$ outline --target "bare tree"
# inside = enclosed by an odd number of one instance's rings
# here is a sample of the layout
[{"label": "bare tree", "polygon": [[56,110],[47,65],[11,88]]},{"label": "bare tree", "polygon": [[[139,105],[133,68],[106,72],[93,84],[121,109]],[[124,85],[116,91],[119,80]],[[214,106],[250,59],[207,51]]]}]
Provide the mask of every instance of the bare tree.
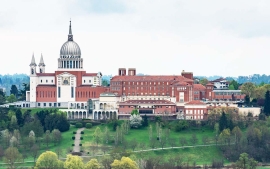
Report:
[{"label": "bare tree", "polygon": [[125,151],[128,146],[129,142],[125,139],[123,139],[122,146]]},{"label": "bare tree", "polygon": [[58,157],[58,159],[59,159],[63,152],[61,148],[58,146],[55,150]]},{"label": "bare tree", "polygon": [[101,146],[101,148],[100,146],[101,150],[104,154],[105,156],[105,154],[109,149],[109,147],[107,146]]},{"label": "bare tree", "polygon": [[166,138],[164,137],[160,138],[160,141],[159,141],[162,148],[163,149],[167,142]]},{"label": "bare tree", "polygon": [[195,145],[198,141],[198,139],[196,135],[196,134],[193,133],[190,139],[190,142],[193,144],[191,145]]},{"label": "bare tree", "polygon": [[133,139],[130,143],[130,145],[134,152],[135,149],[138,145],[138,143],[136,139]]},{"label": "bare tree", "polygon": [[174,138],[170,138],[169,141],[169,143],[173,149],[176,145],[176,139]]},{"label": "bare tree", "polygon": [[151,124],[148,129],[149,140],[151,140],[153,137],[153,129]]},{"label": "bare tree", "polygon": [[39,149],[40,149],[38,145],[36,144],[35,144],[31,147],[30,152],[34,160],[35,163],[37,156],[38,158],[39,153]]},{"label": "bare tree", "polygon": [[46,148],[48,149],[48,146],[51,140],[51,134],[49,130],[46,130],[44,139],[46,144]]},{"label": "bare tree", "polygon": [[165,135],[167,142],[169,140],[170,136],[170,129],[166,128],[165,131]]},{"label": "bare tree", "polygon": [[152,138],[150,141],[149,146],[153,149],[156,147],[157,141],[156,139]]},{"label": "bare tree", "polygon": [[62,136],[60,131],[58,129],[54,129],[52,132],[52,139],[54,143],[55,146],[56,144],[57,143],[58,143],[62,140]]},{"label": "bare tree", "polygon": [[205,146],[209,141],[209,140],[208,136],[204,135],[202,138],[202,141]]},{"label": "bare tree", "polygon": [[184,137],[180,137],[179,142],[180,140],[180,144],[182,145],[182,147],[187,144],[187,139]]},{"label": "bare tree", "polygon": [[0,158],[1,160],[4,155],[4,150],[2,146],[0,144]]},{"label": "bare tree", "polygon": [[110,133],[108,128],[106,125],[104,133],[103,137],[104,135],[104,140],[106,144],[108,144],[110,139]]},{"label": "bare tree", "polygon": [[15,168],[15,163],[21,160],[22,159],[21,155],[16,147],[10,147],[6,149],[5,152],[5,156],[4,161],[9,164],[10,168]]}]

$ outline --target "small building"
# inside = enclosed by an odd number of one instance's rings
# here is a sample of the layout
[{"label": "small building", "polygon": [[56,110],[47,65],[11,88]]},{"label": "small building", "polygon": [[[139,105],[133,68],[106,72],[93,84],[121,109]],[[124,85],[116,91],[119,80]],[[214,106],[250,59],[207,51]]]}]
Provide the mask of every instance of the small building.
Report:
[{"label": "small building", "polygon": [[198,100],[194,100],[194,101],[189,102],[185,104],[184,113],[184,115],[185,119],[194,120],[202,120],[206,119],[207,111],[207,104],[204,103]]}]

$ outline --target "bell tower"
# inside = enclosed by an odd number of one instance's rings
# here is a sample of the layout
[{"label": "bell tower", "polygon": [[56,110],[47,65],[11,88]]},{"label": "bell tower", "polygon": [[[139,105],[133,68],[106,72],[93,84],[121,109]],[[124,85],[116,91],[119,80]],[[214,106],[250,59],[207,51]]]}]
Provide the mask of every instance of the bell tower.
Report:
[{"label": "bell tower", "polygon": [[39,73],[45,73],[45,66],[42,53],[41,54],[40,62],[38,66],[39,66]]},{"label": "bell tower", "polygon": [[33,53],[31,62],[29,66],[30,66],[30,76],[35,76],[36,74],[36,65],[37,67],[35,60],[34,53]]}]

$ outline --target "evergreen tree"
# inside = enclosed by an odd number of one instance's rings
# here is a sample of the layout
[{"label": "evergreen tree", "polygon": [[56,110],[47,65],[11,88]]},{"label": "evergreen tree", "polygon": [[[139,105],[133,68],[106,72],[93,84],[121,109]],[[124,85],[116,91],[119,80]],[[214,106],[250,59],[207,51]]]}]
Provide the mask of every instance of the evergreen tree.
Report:
[{"label": "evergreen tree", "polygon": [[147,118],[146,113],[143,117],[142,127],[143,125],[143,127],[147,127],[148,125],[148,116]]},{"label": "evergreen tree", "polygon": [[268,90],[265,95],[264,109],[264,113],[267,117],[268,116],[270,115],[270,93]]},{"label": "evergreen tree", "polygon": [[16,85],[13,85],[11,86],[10,95],[13,94],[17,99],[18,94],[18,90]]},{"label": "evergreen tree", "polygon": [[20,127],[23,126],[24,122],[24,120],[22,114],[21,109],[16,109],[15,115],[16,113],[17,122]]},{"label": "evergreen tree", "polygon": [[220,116],[219,125],[219,131],[222,131],[228,127],[228,121],[225,113],[223,111],[221,118]]}]

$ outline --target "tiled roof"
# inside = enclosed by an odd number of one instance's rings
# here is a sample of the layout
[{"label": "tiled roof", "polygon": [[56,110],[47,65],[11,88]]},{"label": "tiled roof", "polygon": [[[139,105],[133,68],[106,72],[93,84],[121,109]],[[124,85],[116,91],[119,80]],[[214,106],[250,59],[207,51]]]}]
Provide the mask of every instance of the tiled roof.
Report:
[{"label": "tiled roof", "polygon": [[97,73],[86,73],[84,74],[82,75],[84,76],[97,76]]},{"label": "tiled roof", "polygon": [[206,84],[209,86],[209,85],[214,86],[214,84],[210,83]]},{"label": "tiled roof", "polygon": [[192,101],[191,101],[185,104],[186,105],[206,105],[206,104],[198,100],[194,100]]},{"label": "tiled roof", "polygon": [[118,103],[122,105],[125,104],[129,105],[130,104],[164,104],[168,105],[166,104],[171,104],[175,105],[175,103],[165,100],[129,100],[127,101]]},{"label": "tiled roof", "polygon": [[55,73],[36,73],[38,77],[39,76],[55,76]]},{"label": "tiled roof", "polygon": [[194,82],[193,81],[192,79],[189,79],[179,75],[153,75],[149,76],[115,76],[110,80],[113,81],[166,81],[170,82],[177,81]]},{"label": "tiled roof", "polygon": [[44,84],[40,84],[36,86],[39,87],[56,87],[56,85],[52,85]]},{"label": "tiled roof", "polygon": [[216,79],[210,82],[219,82],[227,79],[221,77],[221,78]]},{"label": "tiled roof", "polygon": [[206,89],[205,86],[204,86],[201,84],[195,84],[193,85],[194,89],[195,90],[197,90],[201,91]]}]

